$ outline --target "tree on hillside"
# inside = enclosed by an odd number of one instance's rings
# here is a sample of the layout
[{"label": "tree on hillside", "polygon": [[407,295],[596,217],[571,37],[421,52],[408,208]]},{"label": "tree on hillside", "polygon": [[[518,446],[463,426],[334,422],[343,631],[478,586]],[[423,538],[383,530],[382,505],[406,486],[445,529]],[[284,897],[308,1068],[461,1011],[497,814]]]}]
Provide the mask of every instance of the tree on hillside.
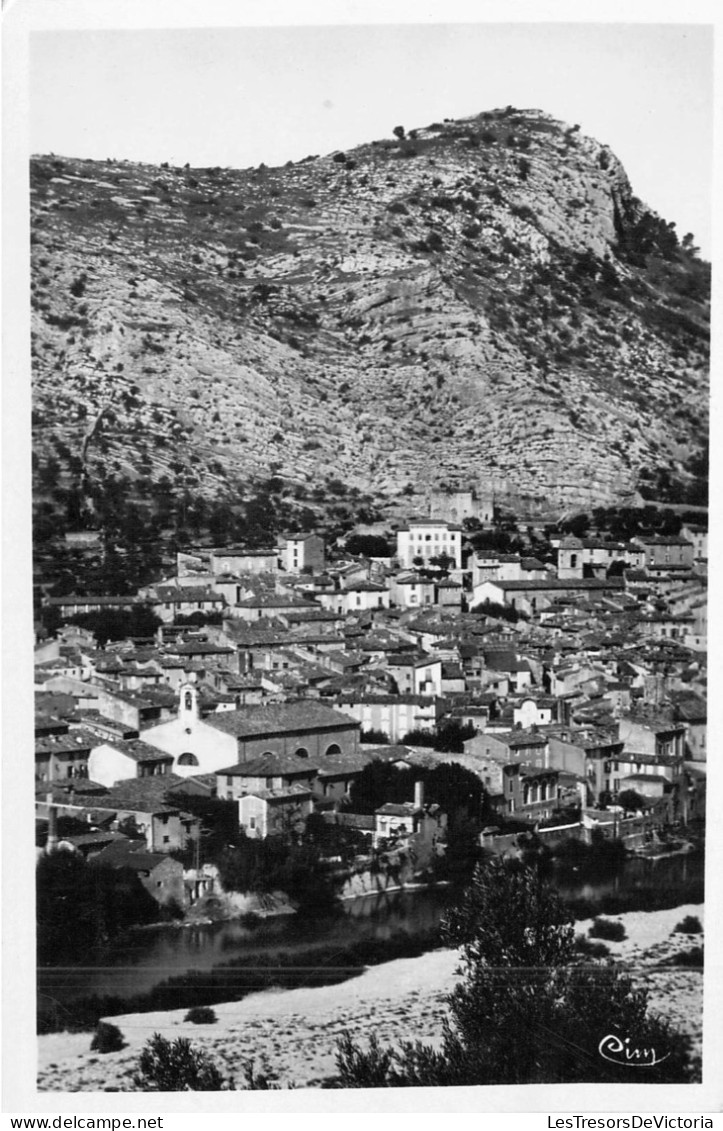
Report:
[{"label": "tree on hillside", "polygon": [[[461,947],[460,982],[448,998],[449,1014],[444,1023],[442,1049],[404,1040],[397,1048],[384,1048],[374,1039],[366,1050],[356,1046],[347,1032],[337,1049],[338,1087],[366,1087],[564,1083],[667,1083],[692,1081],[687,1039],[647,1013],[647,994],[610,962],[584,962],[576,958],[573,924],[560,898],[533,865],[496,858],[479,865],[461,903],[448,914],[442,933],[448,945]],[[638,1049],[655,1050],[655,1064],[625,1063],[625,1040]]]}]

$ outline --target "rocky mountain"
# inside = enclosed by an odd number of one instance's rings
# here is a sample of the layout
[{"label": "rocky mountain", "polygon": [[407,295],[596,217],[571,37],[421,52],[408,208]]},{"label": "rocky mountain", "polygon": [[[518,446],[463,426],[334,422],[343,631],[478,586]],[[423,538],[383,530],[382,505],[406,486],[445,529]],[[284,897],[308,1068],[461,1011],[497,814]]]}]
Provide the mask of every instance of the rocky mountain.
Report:
[{"label": "rocky mountain", "polygon": [[252,483],[273,475],[289,497],[322,507],[330,494],[366,501],[391,514],[401,497],[409,510],[433,487],[478,485],[509,502],[553,514],[580,505],[632,500],[675,484],[683,493],[704,460],[708,406],[709,270],[692,245],[636,198],[621,165],[609,148],[539,111],[507,109],[391,134],[389,139],[271,169],[196,169],[43,156],[31,161],[35,501],[52,507],[53,492],[65,491],[71,523],[91,525],[104,483],[119,483],[139,501],[186,493],[239,499]]}]

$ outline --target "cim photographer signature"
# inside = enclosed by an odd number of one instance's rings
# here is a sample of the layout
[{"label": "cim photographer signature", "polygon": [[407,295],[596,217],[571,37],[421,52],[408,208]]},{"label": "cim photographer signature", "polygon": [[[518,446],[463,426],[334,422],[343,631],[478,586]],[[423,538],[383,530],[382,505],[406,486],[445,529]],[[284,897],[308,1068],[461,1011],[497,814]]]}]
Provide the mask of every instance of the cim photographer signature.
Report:
[{"label": "cim photographer signature", "polygon": [[598,1051],[603,1058],[614,1064],[635,1067],[652,1067],[663,1062],[670,1054],[658,1057],[654,1048],[639,1048],[632,1044],[630,1037],[622,1038],[615,1034],[608,1034],[599,1042]]}]

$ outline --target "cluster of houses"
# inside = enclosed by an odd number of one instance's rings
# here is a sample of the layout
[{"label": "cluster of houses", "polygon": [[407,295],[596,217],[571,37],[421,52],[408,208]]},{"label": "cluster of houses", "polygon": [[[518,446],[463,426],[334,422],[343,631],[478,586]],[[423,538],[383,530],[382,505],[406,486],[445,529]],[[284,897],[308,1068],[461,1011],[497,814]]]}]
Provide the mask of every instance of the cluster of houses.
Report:
[{"label": "cluster of houses", "polygon": [[[298,829],[311,812],[361,829],[375,845],[416,836],[436,845],[444,841],[444,815],[426,805],[418,787],[414,803],[384,805],[371,817],[349,812],[349,790],[370,760],[385,760],[411,772],[453,760],[478,776],[499,816],[499,827],[514,820],[534,829],[558,825],[607,828],[631,804],[652,826],[704,816],[706,747],[706,537],[701,528],[683,529],[680,537],[639,537],[627,543],[566,537],[553,540],[556,563],[519,555],[469,551],[463,526],[441,518],[419,518],[398,529],[396,556],[370,559],[329,552],[317,533],[291,536],[272,549],[194,547],[178,554],[176,573],[127,597],[74,595],[45,599],[63,621],[55,635],[36,641],[35,805],[46,851],[63,847],[137,872],[156,899],[184,902],[205,889],[202,862],[186,870],[168,853],[200,844],[200,823],[183,801],[191,795],[235,802],[239,825],[251,837],[267,837]],[[161,622],[154,637],[98,645],[91,632],[72,623],[77,613],[129,606],[149,606]],[[455,754],[435,749],[434,737],[456,726],[465,743]],[[75,832],[58,837],[58,817],[76,818]]]}]

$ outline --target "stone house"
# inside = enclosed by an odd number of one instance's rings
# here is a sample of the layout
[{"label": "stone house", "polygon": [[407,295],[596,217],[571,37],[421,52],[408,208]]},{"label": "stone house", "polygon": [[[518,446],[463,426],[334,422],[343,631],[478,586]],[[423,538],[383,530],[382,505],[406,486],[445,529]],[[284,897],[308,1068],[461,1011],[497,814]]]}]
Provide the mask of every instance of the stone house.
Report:
[{"label": "stone house", "polygon": [[209,565],[210,571],[213,575],[230,574],[255,574],[276,573],[278,569],[278,551],[274,548],[252,550],[241,547],[212,548],[209,557]]},{"label": "stone house", "polygon": [[42,782],[53,782],[74,779],[88,778],[88,763],[91,750],[97,743],[97,737],[83,728],[77,727],[71,729],[68,724],[61,723],[54,733],[46,733],[35,737],[35,780]]},{"label": "stone house", "polygon": [[707,755],[707,705],[705,699],[695,692],[681,691],[671,693],[676,720],[684,724],[686,728],[685,746],[684,755],[686,759],[697,762],[705,762]]},{"label": "stone house", "polygon": [[416,869],[427,867],[436,852],[437,846],[443,844],[447,821],[447,815],[436,805],[428,806],[424,804],[423,782],[417,781],[415,785],[415,794],[414,801],[399,804],[387,803],[375,810],[375,827],[373,839],[373,847],[379,847],[382,843],[391,841],[409,848],[414,856]]},{"label": "stone house", "polygon": [[226,603],[222,595],[206,587],[178,586],[156,586],[155,591],[156,598],[153,611],[163,622],[172,623],[180,616],[188,616],[195,613],[214,614],[223,612]]},{"label": "stone house", "polygon": [[390,656],[387,660],[386,669],[398,688],[399,693],[422,696],[441,695],[442,689],[442,660],[429,656],[422,657],[418,655],[408,655]]},{"label": "stone house", "polygon": [[390,591],[385,585],[369,581],[358,581],[350,584],[340,591],[333,595],[336,599],[338,604],[338,611],[346,614],[377,610],[383,608],[388,609],[390,605]]},{"label": "stone house", "polygon": [[111,788],[116,782],[137,777],[158,776],[170,773],[173,762],[173,756],[137,738],[133,738],[126,740],[108,741],[95,745],[90,752],[88,759],[88,775],[90,779]]},{"label": "stone house", "polygon": [[255,790],[238,798],[239,825],[249,837],[262,839],[269,836],[282,835],[303,829],[304,823],[314,808],[313,796],[310,790],[300,785],[294,785],[277,790],[269,789]]},{"label": "stone house", "polygon": [[701,525],[689,523],[685,523],[681,529],[680,533],[681,537],[692,544],[694,549],[693,551],[694,561],[708,561],[708,531],[707,527]]},{"label": "stone house", "polygon": [[676,722],[660,716],[648,715],[622,716],[618,722],[619,738],[624,744],[626,750],[657,756],[670,757],[681,763],[684,757],[686,728],[684,722]]},{"label": "stone house", "polygon": [[145,840],[147,849],[153,852],[170,852],[177,849],[183,850],[200,836],[200,819],[186,812],[178,805],[168,801],[167,797],[175,784],[183,784],[177,775],[166,775],[161,777],[122,780],[103,795],[102,804],[105,809],[111,809],[115,812],[117,825],[134,829],[134,835],[142,836]]},{"label": "stone house", "polygon": [[237,800],[246,794],[261,790],[282,791],[297,785],[310,790],[318,775],[318,765],[316,761],[293,754],[283,755],[270,753],[254,759],[224,768],[216,772],[217,796],[229,800]]},{"label": "stone house", "polygon": [[298,573],[305,571],[321,572],[325,567],[325,544],[323,538],[313,533],[290,535],[281,542],[279,552],[282,568],[291,573]]},{"label": "stone house", "polygon": [[119,842],[110,845],[91,859],[93,865],[108,865],[117,869],[130,869],[135,873],[143,886],[157,903],[163,906],[174,904],[182,908],[186,907],[187,899],[183,868],[181,862],[161,853],[139,850],[130,843]]},{"label": "stone house", "polygon": [[473,588],[472,607],[487,601],[506,605],[528,615],[538,614],[553,605],[561,597],[580,599],[619,595],[626,583],[619,576],[604,579],[577,577],[561,578],[556,579],[508,581],[486,581]]},{"label": "stone house", "polygon": [[528,730],[518,730],[496,733],[486,731],[478,734],[463,743],[465,754],[494,759],[502,763],[523,763],[540,768],[550,768],[547,732],[532,728]]},{"label": "stone house", "polygon": [[682,536],[636,536],[634,542],[642,546],[645,552],[645,569],[650,570],[663,571],[690,570],[694,564],[695,552],[694,544]]},{"label": "stone house", "polygon": [[507,814],[533,822],[549,818],[559,804],[558,770],[541,768],[523,763],[507,763],[502,769],[504,806]]},{"label": "stone house", "polygon": [[392,744],[401,741],[406,734],[415,730],[435,730],[439,716],[444,712],[444,701],[436,698],[411,695],[382,695],[347,692],[337,697],[335,701],[340,710],[357,720],[362,730],[376,730],[386,734]]},{"label": "stone house", "polygon": [[614,760],[622,755],[623,743],[617,736],[601,728],[589,727],[561,727],[549,730],[549,765],[576,778],[580,784],[581,794],[586,793],[583,802],[587,803],[588,795],[596,802],[603,791],[610,789],[611,766]]},{"label": "stone house", "polygon": [[414,573],[405,573],[394,576],[390,579],[390,591],[392,604],[402,608],[416,608],[434,605],[435,597],[435,584],[433,580]]},{"label": "stone house", "polygon": [[451,578],[447,578],[435,583],[436,599],[436,603],[439,607],[458,610],[462,609],[463,589],[462,583]]},{"label": "stone house", "polygon": [[506,763],[504,757],[497,752],[487,755],[477,752],[471,752],[471,748],[468,744],[474,740],[466,740],[464,744],[465,752],[461,754],[456,753],[443,756],[443,761],[455,763],[475,774],[481,781],[490,797],[503,797],[503,770]]},{"label": "stone house", "polygon": [[241,600],[228,610],[229,614],[235,618],[251,623],[267,618],[277,618],[285,614],[303,611],[318,612],[320,608],[319,603],[306,601],[301,597],[295,595],[271,594],[261,594]]}]

